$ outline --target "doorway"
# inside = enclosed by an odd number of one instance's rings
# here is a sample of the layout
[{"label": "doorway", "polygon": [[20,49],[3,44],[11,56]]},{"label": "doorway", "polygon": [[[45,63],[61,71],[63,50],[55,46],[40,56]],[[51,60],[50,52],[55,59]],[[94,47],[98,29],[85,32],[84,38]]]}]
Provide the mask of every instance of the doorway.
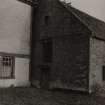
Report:
[{"label": "doorway", "polygon": [[50,67],[47,65],[42,65],[40,69],[41,73],[40,80],[40,84],[41,88],[45,89],[49,89],[50,75]]}]

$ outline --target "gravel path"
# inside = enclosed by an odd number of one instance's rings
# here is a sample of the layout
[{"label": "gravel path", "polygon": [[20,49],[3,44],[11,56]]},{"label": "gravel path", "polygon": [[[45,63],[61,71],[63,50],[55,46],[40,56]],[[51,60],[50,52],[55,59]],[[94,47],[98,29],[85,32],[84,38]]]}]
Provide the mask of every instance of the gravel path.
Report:
[{"label": "gravel path", "polygon": [[82,93],[78,93],[70,91],[48,91],[32,88],[11,88],[7,89],[0,89],[0,105],[105,105],[105,98],[101,96],[96,95],[94,94],[90,95]]}]

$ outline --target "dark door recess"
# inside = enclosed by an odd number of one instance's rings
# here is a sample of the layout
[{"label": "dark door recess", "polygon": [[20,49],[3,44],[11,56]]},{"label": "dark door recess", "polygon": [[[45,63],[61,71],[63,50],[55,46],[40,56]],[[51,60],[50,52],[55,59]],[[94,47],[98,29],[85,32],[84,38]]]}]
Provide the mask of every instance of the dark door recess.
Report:
[{"label": "dark door recess", "polygon": [[40,69],[41,71],[40,84],[41,88],[46,89],[50,88],[49,87],[50,73],[50,67],[47,65],[41,65]]}]

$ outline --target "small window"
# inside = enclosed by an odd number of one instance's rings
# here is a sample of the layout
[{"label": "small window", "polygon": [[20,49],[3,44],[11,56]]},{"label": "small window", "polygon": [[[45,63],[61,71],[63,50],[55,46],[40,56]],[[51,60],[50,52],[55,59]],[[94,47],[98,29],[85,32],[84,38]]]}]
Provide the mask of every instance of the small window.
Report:
[{"label": "small window", "polygon": [[13,78],[14,74],[13,70],[14,64],[14,57],[10,56],[0,56],[0,78]]},{"label": "small window", "polygon": [[49,16],[45,16],[45,25],[49,25]]},{"label": "small window", "polygon": [[103,66],[103,79],[105,82],[105,66]]},{"label": "small window", "polygon": [[52,62],[52,52],[53,54],[52,49],[52,39],[48,38],[50,39],[43,40],[43,61],[46,62]]}]

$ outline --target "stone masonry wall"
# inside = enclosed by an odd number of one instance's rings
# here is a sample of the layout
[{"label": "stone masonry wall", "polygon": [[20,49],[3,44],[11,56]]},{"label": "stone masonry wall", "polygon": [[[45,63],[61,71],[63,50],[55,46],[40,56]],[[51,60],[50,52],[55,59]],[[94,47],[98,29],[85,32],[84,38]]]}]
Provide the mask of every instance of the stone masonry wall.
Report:
[{"label": "stone masonry wall", "polygon": [[75,35],[71,37],[71,36],[66,37],[57,39],[54,39],[53,55],[53,59],[51,75],[53,87],[56,87],[70,89],[74,89],[83,90],[88,89],[88,58],[89,60],[88,51],[89,49],[88,38],[83,34],[79,35]]},{"label": "stone masonry wall", "polygon": [[[49,64],[50,66],[50,77],[49,81],[53,88],[53,86],[55,86],[59,88],[70,88],[70,85],[72,89],[73,88],[75,87],[77,89],[82,88],[87,89],[88,87],[88,65],[89,61],[88,60],[89,55],[88,49],[89,51],[89,30],[69,11],[58,2],[58,0],[43,0],[39,3],[39,7],[35,10],[34,19],[34,24],[35,30],[33,30],[33,53],[32,57],[33,61],[32,66],[32,80],[35,84],[35,80],[38,87],[39,86],[40,76],[41,76],[40,72],[40,68],[38,68],[38,65],[48,64],[47,63],[43,62],[42,57],[43,53],[42,51],[42,47],[41,40],[44,39],[51,37],[53,42],[53,57],[52,63]],[[81,80],[81,84],[80,82]]]}]

